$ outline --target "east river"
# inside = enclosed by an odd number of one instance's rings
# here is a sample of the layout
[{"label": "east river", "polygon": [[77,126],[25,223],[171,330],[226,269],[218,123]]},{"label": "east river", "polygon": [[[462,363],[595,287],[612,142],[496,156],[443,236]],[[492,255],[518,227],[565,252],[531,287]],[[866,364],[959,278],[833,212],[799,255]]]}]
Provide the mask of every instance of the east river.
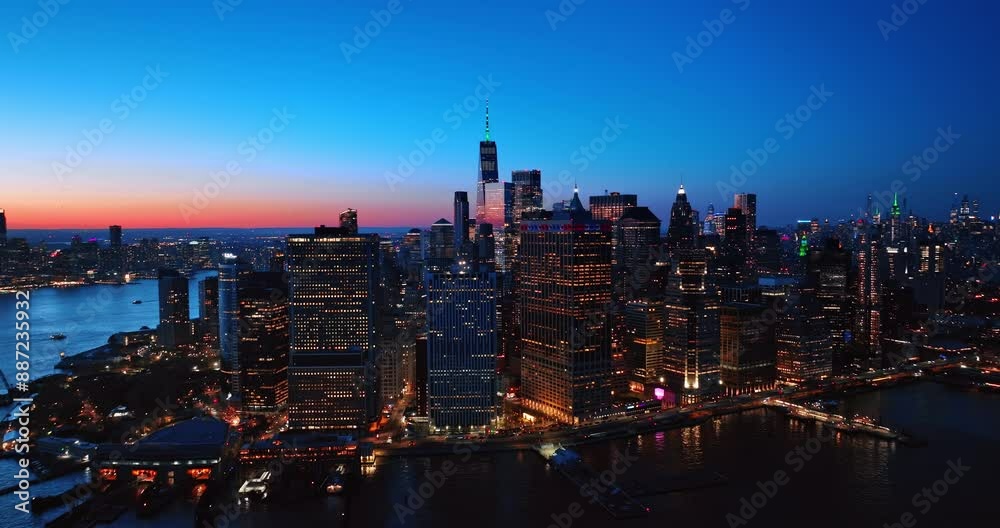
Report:
[{"label": "east river", "polygon": [[[761,526],[880,528],[909,518],[918,527],[976,526],[995,511],[997,448],[1000,444],[1000,395],[966,391],[925,381],[844,398],[838,412],[849,416],[859,412],[928,439],[927,447],[909,448],[863,436],[831,436],[814,424],[804,424],[763,409],[715,418],[699,426],[588,445],[577,449],[585,461],[598,471],[617,468],[616,482],[654,482],[657,478],[704,470],[725,474],[729,483],[719,486],[640,498],[652,511],[644,519],[614,520],[532,451],[443,457],[383,458],[349,498],[308,499],[294,505],[268,506],[238,515],[227,526],[351,526],[362,527],[471,526],[519,528],[574,527]],[[57,362],[60,349],[72,354],[104,344],[111,333],[156,325],[156,281],[143,281],[138,285],[39,290],[32,293],[33,349],[33,371],[38,376]],[[137,520],[133,511],[125,514],[114,526],[193,526],[193,505],[180,498],[154,519]],[[0,525],[7,527],[41,526],[62,511],[60,507],[39,517],[15,511],[16,498],[10,494],[0,496]],[[34,496],[61,492],[87,476],[76,474],[32,486]],[[12,485],[16,464],[10,458],[0,460],[0,487]],[[0,296],[0,317],[13,321],[13,296]],[[447,461],[455,465],[451,474],[428,485],[427,473],[437,474]],[[91,319],[76,310],[100,301],[100,313]],[[431,496],[418,502],[412,498],[422,486]],[[64,341],[47,341],[49,333],[67,333]],[[13,330],[0,339],[12,351]],[[778,471],[784,472],[783,484],[772,484]],[[3,367],[10,377],[13,362],[4,359]],[[197,285],[192,281],[192,300],[197,299]]]}]

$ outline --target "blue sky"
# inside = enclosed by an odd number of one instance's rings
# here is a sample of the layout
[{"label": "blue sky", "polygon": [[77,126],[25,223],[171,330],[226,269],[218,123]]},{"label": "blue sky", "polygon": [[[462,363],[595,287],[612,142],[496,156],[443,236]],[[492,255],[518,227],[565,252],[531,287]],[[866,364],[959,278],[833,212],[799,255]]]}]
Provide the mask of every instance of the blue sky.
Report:
[{"label": "blue sky", "polygon": [[[980,198],[987,213],[1000,209],[993,123],[998,113],[994,3],[927,0],[885,39],[877,21],[892,21],[893,1],[870,0],[804,2],[745,0],[634,2],[587,0],[559,19],[560,1],[419,1],[325,2],[244,0],[219,16],[212,0],[141,2],[70,1],[26,40],[22,19],[41,10],[35,1],[11,0],[0,6],[0,27],[8,37],[0,54],[6,122],[0,149],[4,204],[12,227],[167,226],[303,225],[335,222],[337,211],[355,206],[364,225],[423,225],[448,214],[453,190],[473,190],[483,109],[474,95],[480,77],[492,79],[491,123],[502,176],[517,168],[541,168],[544,180],[573,179],[586,195],[611,190],[634,193],[664,219],[682,179],[696,208],[724,204],[719,182],[731,185],[730,171],[773,137],[779,147],[737,190],[758,193],[760,223],[785,224],[801,217],[843,218],[858,210],[868,193],[887,193],[907,160],[933,146],[940,127],[961,135],[903,194],[919,215],[944,219],[954,192]],[[116,127],[69,172],[57,177],[54,167],[106,118]],[[814,86],[832,93],[789,138],[775,124],[807,102]],[[122,120],[113,103],[142,83],[150,66],[168,74]],[[424,141],[435,145],[413,174],[389,186],[385,178]],[[675,59],[705,28],[704,21],[723,30],[679,71]],[[609,118],[626,126],[583,168],[580,149],[601,136]],[[276,108],[294,116],[283,129],[262,135],[274,139],[248,156],[245,141],[270,126]],[[210,176],[235,161],[241,170],[213,195]],[[344,50],[366,26],[379,33],[346,60]],[[478,105],[466,118],[448,120],[448,110],[468,97]],[[548,187],[550,200],[568,198],[568,188]],[[371,14],[391,7],[397,12],[384,24]],[[445,140],[433,141],[435,128],[445,132]]]}]

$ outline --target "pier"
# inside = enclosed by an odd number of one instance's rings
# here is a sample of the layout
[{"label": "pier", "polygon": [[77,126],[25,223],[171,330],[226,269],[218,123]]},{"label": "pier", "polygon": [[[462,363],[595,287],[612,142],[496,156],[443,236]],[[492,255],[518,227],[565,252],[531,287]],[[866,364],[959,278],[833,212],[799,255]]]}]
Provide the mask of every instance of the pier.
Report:
[{"label": "pier", "polygon": [[580,457],[574,452],[555,444],[540,444],[533,448],[541,456],[553,467],[568,479],[579,489],[587,489],[591,492],[589,496],[606,510],[614,519],[621,519],[645,517],[649,513],[650,509],[629,494],[616,483],[607,486],[602,489],[591,485],[592,482],[600,482],[600,473],[584,463]]},{"label": "pier", "polygon": [[913,447],[924,446],[926,442],[899,431],[874,423],[870,418],[860,417],[848,419],[843,416],[806,407],[786,401],[770,399],[765,399],[763,403],[766,407],[777,410],[792,419],[808,422],[817,422],[831,429],[847,434],[864,433],[882,439]]}]

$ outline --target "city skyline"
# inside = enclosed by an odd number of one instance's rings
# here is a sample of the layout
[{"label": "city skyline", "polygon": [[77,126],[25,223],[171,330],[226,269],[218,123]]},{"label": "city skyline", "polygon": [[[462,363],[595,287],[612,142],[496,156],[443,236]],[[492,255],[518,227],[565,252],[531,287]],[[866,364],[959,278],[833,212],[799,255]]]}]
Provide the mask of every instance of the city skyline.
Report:
[{"label": "city skyline", "polygon": [[[483,139],[485,98],[491,98],[491,139],[497,142],[500,180],[509,181],[512,170],[541,169],[547,205],[570,197],[576,183],[586,196],[602,194],[609,182],[625,182],[607,190],[639,194],[653,211],[665,218],[677,186],[683,181],[697,210],[726,210],[733,192],[754,192],[763,197],[760,225],[785,225],[800,217],[845,218],[862,206],[866,194],[887,195],[900,179],[910,208],[935,220],[948,214],[932,200],[955,192],[977,194],[987,215],[997,212],[1000,200],[989,185],[989,112],[976,111],[998,83],[976,51],[993,49],[984,25],[995,5],[978,12],[925,4],[896,30],[884,34],[877,21],[891,19],[891,7],[854,1],[849,12],[833,6],[765,5],[739,0],[713,6],[645,5],[642,13],[591,1],[565,16],[532,2],[468,7],[467,17],[485,17],[497,23],[474,31],[454,19],[448,6],[402,3],[373,37],[355,39],[385,6],[350,4],[331,21],[311,2],[292,2],[281,15],[301,22],[294,35],[264,25],[275,12],[245,3],[217,13],[208,4],[187,1],[149,18],[140,7],[119,7],[105,20],[67,6],[25,43],[15,42],[0,64],[28,74],[14,77],[9,87],[18,133],[8,133],[0,149],[7,162],[0,175],[11,190],[0,205],[10,211],[11,228],[90,228],[121,224],[131,228],[298,227],[332,223],[332,212],[354,207],[376,226],[423,226],[450,213],[453,190],[476,191],[475,143]],[[730,166],[755,165],[768,137],[779,147],[740,185],[732,185]],[[944,144],[915,182],[913,156]],[[685,50],[709,26],[722,31],[701,52]],[[399,164],[422,144],[428,152],[408,176]],[[165,38],[180,23],[201,36],[197,43]],[[212,199],[212,173],[229,172],[228,183]],[[810,104],[798,129],[780,120]],[[1,14],[16,21],[33,13],[5,5]],[[78,88],[55,99],[51,88],[69,80]],[[106,39],[81,43],[81,33],[105,29]],[[608,141],[600,154],[583,150],[602,135]],[[75,62],[81,55],[100,65],[99,75]],[[714,25],[722,8],[732,10],[732,22]],[[458,49],[446,44],[455,39],[469,44]],[[931,30],[948,38],[922,39]],[[143,101],[121,99],[134,91]],[[919,75],[933,63],[935,75]]]}]

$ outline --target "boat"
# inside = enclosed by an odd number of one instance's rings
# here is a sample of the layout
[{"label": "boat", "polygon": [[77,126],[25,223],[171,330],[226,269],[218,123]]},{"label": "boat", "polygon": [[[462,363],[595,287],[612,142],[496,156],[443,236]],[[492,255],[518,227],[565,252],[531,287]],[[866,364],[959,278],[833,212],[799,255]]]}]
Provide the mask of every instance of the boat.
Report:
[{"label": "boat", "polygon": [[139,299],[135,299],[137,300],[133,300],[132,303],[133,304],[135,305],[142,304],[143,301]]},{"label": "boat", "polygon": [[337,473],[333,473],[328,475],[322,484],[321,487],[324,492],[329,495],[338,495],[344,491],[346,482],[343,474]]},{"label": "boat", "polygon": [[56,340],[61,340],[66,338],[67,337],[65,334],[61,333],[55,333],[57,334],[52,334],[49,339]]}]

